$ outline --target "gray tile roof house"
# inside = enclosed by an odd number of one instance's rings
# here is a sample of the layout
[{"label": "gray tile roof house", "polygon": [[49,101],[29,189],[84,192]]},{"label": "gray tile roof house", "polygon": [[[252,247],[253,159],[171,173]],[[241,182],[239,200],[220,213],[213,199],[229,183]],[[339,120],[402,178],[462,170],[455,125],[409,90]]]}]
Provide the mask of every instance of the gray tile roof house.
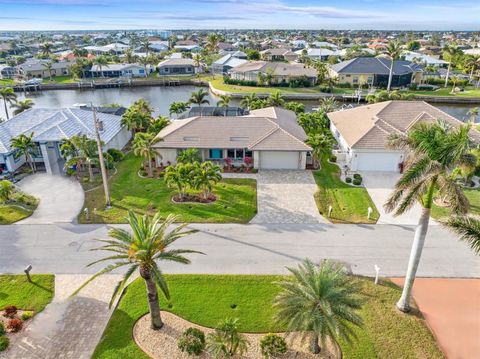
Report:
[{"label": "gray tile roof house", "polygon": [[[398,171],[398,164],[402,162],[404,155],[403,151],[394,151],[387,148],[386,143],[389,135],[393,133],[406,134],[414,124],[423,121],[430,121],[442,120],[453,126],[459,126],[462,122],[437,108],[423,101],[386,101],[380,103],[365,105],[351,109],[332,112],[327,114],[331,122],[331,130],[345,156],[347,162],[352,170],[394,171]],[[480,143],[480,132],[472,129],[470,134],[473,140]]]},{"label": "gray tile roof house", "polygon": [[[14,154],[15,150],[10,145],[11,139],[21,134],[34,134],[33,139],[37,146],[35,162],[44,162],[48,173],[58,173],[58,164],[62,161],[59,151],[60,142],[76,135],[87,135],[90,139],[95,137],[92,111],[75,108],[50,109],[46,108],[35,108],[23,112],[0,124],[0,165],[12,172],[24,163],[25,158],[15,158]],[[97,112],[97,118],[103,129],[100,133],[105,149],[113,148],[122,149],[131,137],[131,133],[121,124],[121,116]]]},{"label": "gray tile roof house", "polygon": [[189,148],[195,148],[200,149],[203,160],[212,160],[220,163],[227,157],[241,163],[245,157],[253,157],[254,167],[262,169],[305,169],[307,155],[311,148],[305,144],[306,136],[304,131],[297,123],[295,114],[291,111],[273,108],[252,111],[248,116],[220,117],[193,117],[181,120],[176,120],[160,132],[157,137],[162,140],[155,145],[162,157],[162,161],[175,163],[178,151]]},{"label": "gray tile roof house", "polygon": [[227,54],[221,58],[216,61],[212,63],[211,68],[214,73],[226,73],[233,68],[248,62],[246,59],[237,58],[232,54]]},{"label": "gray tile roof house", "polygon": [[[28,61],[23,64],[17,66],[17,70],[19,74],[29,77],[41,77],[45,78],[50,76],[49,71],[45,68],[44,64],[52,61],[44,60],[31,60],[33,61]],[[63,61],[58,62],[52,62],[52,66],[51,75],[56,76],[68,75],[70,66],[75,62]]]},{"label": "gray tile roof house", "polygon": [[159,63],[157,67],[160,75],[192,75],[196,73],[196,69],[194,60],[187,58],[170,58]]},{"label": "gray tile roof house", "polygon": [[[344,61],[330,66],[330,73],[337,78],[339,82],[349,82],[355,84],[354,78],[358,80],[359,75],[368,76],[368,83],[374,86],[386,87],[390,70],[391,60],[386,58],[378,57],[359,57],[353,59]],[[423,70],[422,66],[409,61],[401,60],[394,61],[392,82],[392,86],[397,87],[407,86],[412,82],[419,82]]]}]

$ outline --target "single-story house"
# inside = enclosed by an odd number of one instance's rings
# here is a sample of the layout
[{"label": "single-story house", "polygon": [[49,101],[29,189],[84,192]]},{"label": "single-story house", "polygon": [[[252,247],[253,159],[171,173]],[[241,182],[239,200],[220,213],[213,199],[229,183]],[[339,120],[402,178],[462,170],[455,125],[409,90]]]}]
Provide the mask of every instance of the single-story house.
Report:
[{"label": "single-story house", "polygon": [[233,68],[248,62],[246,59],[244,59],[238,58],[233,56],[233,54],[227,54],[221,58],[216,61],[212,63],[211,68],[212,72],[215,73],[219,73],[221,74],[226,73]]},{"label": "single-story house", "polygon": [[6,65],[0,65],[0,79],[11,79],[14,77],[15,73],[16,72],[14,67]]},{"label": "single-story house", "polygon": [[192,75],[196,73],[196,69],[194,60],[187,58],[170,58],[159,63],[157,67],[160,75]]},{"label": "single-story house", "polygon": [[175,51],[186,52],[200,52],[202,49],[199,45],[195,44],[193,45],[175,45],[174,47]]},{"label": "single-story house", "polygon": [[145,77],[146,75],[144,66],[139,64],[110,64],[101,66],[97,65],[93,65],[89,71],[88,77],[108,77],[112,78],[117,77]]},{"label": "single-story house", "polygon": [[119,55],[125,53],[130,47],[130,46],[122,43],[116,42],[118,43],[113,43],[103,46],[88,46],[84,47],[88,52],[96,55],[109,54],[114,54]]},{"label": "single-story house", "polygon": [[[376,87],[386,87],[388,83],[391,60],[386,58],[378,57],[360,57],[345,61],[329,66],[329,72],[331,76],[337,79],[339,83],[349,83],[352,85],[367,84]],[[404,87],[414,83],[421,84],[423,70],[421,66],[409,61],[398,60],[394,62],[392,81],[392,87]]]},{"label": "single-story house", "polygon": [[264,50],[260,52],[262,59],[268,61],[295,61],[299,57],[298,55],[287,48],[274,48],[270,49]]},{"label": "single-story house", "polygon": [[[38,78],[47,78],[51,76],[62,76],[70,74],[70,66],[74,64],[74,62],[67,61],[53,62],[49,61],[45,60],[36,60],[32,61],[28,61],[23,64],[17,66],[17,71],[19,75],[29,78],[35,77]],[[51,72],[45,68],[45,63],[51,62],[52,66]]]},{"label": "single-story house", "polygon": [[[386,101],[379,103],[366,105],[350,109],[333,112],[326,114],[330,120],[330,128],[333,135],[337,140],[340,150],[339,154],[352,171],[376,171],[399,172],[401,165],[405,158],[405,151],[388,149],[386,143],[389,135],[393,133],[405,134],[416,122],[442,120],[454,126],[458,126],[462,122],[433,106],[423,101]],[[472,134],[478,141],[480,133],[472,130]]]},{"label": "single-story house", "polygon": [[[34,108],[23,112],[0,124],[0,167],[11,172],[16,170],[26,162],[25,156],[16,157],[16,150],[11,147],[11,139],[21,134],[34,134],[33,139],[36,145],[33,155],[34,161],[45,165],[47,173],[52,174],[62,173],[64,161],[60,154],[60,146],[63,141],[77,135],[86,135],[90,138],[95,139],[95,131],[92,111],[88,109],[70,108],[53,109],[41,108]],[[104,151],[112,148],[121,149],[127,144],[131,137],[131,131],[121,124],[121,116],[99,112],[97,112],[97,118],[101,129],[100,134],[101,139],[104,143]]]},{"label": "single-story house", "polygon": [[273,83],[279,83],[283,82],[288,83],[293,79],[305,77],[312,85],[316,83],[317,79],[317,72],[314,68],[306,66],[302,64],[291,64],[278,62],[256,61],[249,61],[241,65],[235,67],[228,72],[229,76],[233,79],[251,81],[258,81],[258,77],[259,73],[265,74],[270,73],[273,75]]},{"label": "single-story house", "polygon": [[446,67],[448,66],[448,62],[432,56],[416,52],[410,51],[405,51],[403,54],[404,59],[409,61],[422,63],[428,66],[442,67]]},{"label": "single-story house", "polygon": [[[334,57],[339,57],[344,56],[342,52],[338,50],[333,50],[326,48],[308,48],[310,49],[306,49],[306,56],[311,59],[314,60],[327,61],[329,57],[333,56]],[[300,50],[296,51],[297,56],[301,56],[304,50]]]},{"label": "single-story house", "polygon": [[202,117],[192,117],[173,121],[156,136],[159,140],[154,146],[162,157],[157,157],[157,162],[170,163],[175,164],[177,156],[181,151],[190,148],[196,148],[200,150],[202,160],[209,160],[219,163],[224,163],[224,158],[230,158],[234,164],[242,164],[245,157],[252,157],[254,169],[290,169],[294,170],[305,169],[311,149],[305,142],[307,137],[302,128],[298,125],[295,113],[281,108],[272,107],[253,111],[248,116]]}]

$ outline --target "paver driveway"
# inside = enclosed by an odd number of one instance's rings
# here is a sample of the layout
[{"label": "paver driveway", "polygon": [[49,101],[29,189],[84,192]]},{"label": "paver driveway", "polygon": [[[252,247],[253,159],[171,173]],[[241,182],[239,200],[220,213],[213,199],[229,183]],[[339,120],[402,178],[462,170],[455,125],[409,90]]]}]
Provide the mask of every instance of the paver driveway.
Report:
[{"label": "paver driveway", "polygon": [[257,181],[258,214],[252,219],[251,223],[326,223],[325,219],[320,215],[314,199],[314,194],[317,190],[317,186],[312,175],[311,171],[265,170],[259,172],[256,177]]},{"label": "paver driveway", "polygon": [[41,224],[61,222],[74,222],[84,203],[84,192],[81,186],[75,179],[59,175],[50,175],[43,173],[39,173],[27,177],[21,180],[17,185],[25,192],[31,194],[40,199],[39,206],[30,217],[18,222],[20,224]]}]

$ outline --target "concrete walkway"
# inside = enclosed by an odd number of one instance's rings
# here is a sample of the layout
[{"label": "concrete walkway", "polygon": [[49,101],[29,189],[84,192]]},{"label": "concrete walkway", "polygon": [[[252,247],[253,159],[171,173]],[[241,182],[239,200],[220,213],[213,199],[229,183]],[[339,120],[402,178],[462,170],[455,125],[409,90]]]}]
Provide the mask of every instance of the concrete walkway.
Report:
[{"label": "concrete walkway", "polygon": [[[449,359],[459,359],[478,358],[480,351],[480,279],[451,279],[429,278],[417,278],[414,284],[413,293],[414,298],[438,342],[441,348]],[[393,282],[403,287],[404,278],[394,278]]]},{"label": "concrete walkway", "polygon": [[90,359],[101,337],[112,312],[108,307],[112,292],[120,276],[116,275],[108,275],[100,277],[83,289],[76,297],[68,298],[90,275],[57,275],[55,279],[55,296],[53,301],[47,306],[45,310],[36,316],[26,330],[17,336],[12,336],[11,344],[8,350],[0,355],[0,359],[54,359],[58,358],[71,359]]},{"label": "concrete walkway", "polygon": [[45,173],[40,173],[29,176],[21,180],[17,185],[25,192],[33,195],[40,199],[39,206],[31,216],[21,221],[16,224],[44,224],[60,222],[75,222],[78,214],[82,209],[84,201],[84,192],[81,186],[75,179],[59,175],[49,175]]}]

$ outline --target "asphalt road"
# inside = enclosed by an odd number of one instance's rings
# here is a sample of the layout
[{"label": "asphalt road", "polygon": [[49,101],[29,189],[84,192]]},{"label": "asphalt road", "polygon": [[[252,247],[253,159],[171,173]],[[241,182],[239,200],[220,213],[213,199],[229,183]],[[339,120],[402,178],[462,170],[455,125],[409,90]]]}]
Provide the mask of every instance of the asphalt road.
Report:
[{"label": "asphalt road", "polygon": [[[200,231],[189,237],[182,238],[176,242],[175,247],[203,251],[205,255],[191,255],[192,265],[184,265],[168,263],[161,264],[165,271],[171,273],[225,273],[266,274],[285,273],[285,266],[291,266],[306,256],[317,262],[323,259],[335,259],[349,264],[355,274],[374,276],[374,264],[380,265],[382,276],[404,276],[413,237],[414,226],[374,225],[289,224],[273,225],[198,224],[193,226]],[[109,225],[85,225],[59,224],[39,225],[4,225],[0,229],[0,273],[20,273],[28,264],[32,264],[34,273],[78,274],[95,272],[100,266],[86,268],[85,264],[109,254],[90,250],[98,245],[94,238],[106,238]],[[480,258],[473,255],[469,248],[440,226],[431,226],[417,275],[427,277],[480,277]]]}]

